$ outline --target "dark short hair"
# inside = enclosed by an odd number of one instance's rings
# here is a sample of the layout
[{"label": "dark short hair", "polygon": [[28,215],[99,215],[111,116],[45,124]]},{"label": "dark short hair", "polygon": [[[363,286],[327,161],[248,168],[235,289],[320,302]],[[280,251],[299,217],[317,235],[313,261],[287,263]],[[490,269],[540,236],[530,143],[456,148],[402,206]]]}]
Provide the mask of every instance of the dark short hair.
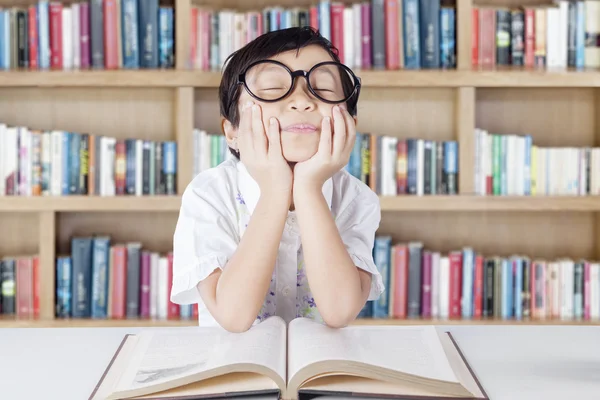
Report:
[{"label": "dark short hair", "polygon": [[[328,52],[334,61],[340,62],[338,49],[326,38],[313,28],[309,26],[295,27],[268,32],[261,35],[238,50],[230,54],[224,62],[224,68],[219,88],[219,102],[221,115],[237,127],[240,117],[238,110],[238,103],[243,86],[237,84],[239,75],[252,63],[259,60],[267,59],[283,52],[294,50],[298,52],[301,48],[311,45],[318,45]],[[357,111],[357,96],[352,96],[346,103],[349,114],[355,116]],[[239,159],[239,152],[230,148],[230,152]]]}]

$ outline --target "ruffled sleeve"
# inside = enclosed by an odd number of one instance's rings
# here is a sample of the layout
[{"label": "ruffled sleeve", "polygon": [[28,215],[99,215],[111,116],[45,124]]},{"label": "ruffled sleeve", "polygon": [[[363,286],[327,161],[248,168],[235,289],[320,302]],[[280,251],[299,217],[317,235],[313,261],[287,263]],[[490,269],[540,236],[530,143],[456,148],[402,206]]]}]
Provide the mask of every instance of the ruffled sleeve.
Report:
[{"label": "ruffled sleeve", "polygon": [[375,193],[369,190],[364,190],[359,193],[345,209],[341,211],[336,221],[340,234],[342,240],[355,266],[371,273],[372,277],[372,281],[368,300],[377,300],[384,291],[384,287],[382,277],[374,262],[373,253],[375,234],[380,224],[381,216],[379,199]]},{"label": "ruffled sleeve", "polygon": [[223,269],[237,247],[239,240],[237,229],[237,221],[235,212],[218,192],[205,188],[194,188],[189,186],[183,194],[180,211],[173,238],[173,279],[170,298],[172,302],[183,305],[188,304],[202,303],[197,286],[199,282],[203,280],[218,268]]}]

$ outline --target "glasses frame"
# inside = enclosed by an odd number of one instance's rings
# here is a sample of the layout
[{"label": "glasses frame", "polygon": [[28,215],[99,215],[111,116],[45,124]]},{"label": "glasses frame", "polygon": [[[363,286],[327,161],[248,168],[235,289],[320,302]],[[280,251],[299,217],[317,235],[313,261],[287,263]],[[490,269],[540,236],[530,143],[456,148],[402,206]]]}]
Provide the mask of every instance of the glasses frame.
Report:
[{"label": "glasses frame", "polygon": [[[330,104],[338,104],[346,102],[354,95],[358,98],[361,87],[361,81],[360,77],[356,76],[350,68],[340,62],[332,61],[326,61],[315,64],[309,71],[301,70],[292,71],[287,65],[275,60],[266,59],[256,61],[249,65],[238,77],[238,85],[243,85],[249,95],[259,101],[264,102],[271,103],[279,101],[287,97],[294,89],[297,77],[304,77],[306,81],[308,89],[315,97],[324,102]],[[259,97],[250,90],[246,81],[246,72],[258,64],[263,64],[266,63],[272,63],[282,67],[291,75],[291,85],[287,92],[283,95],[276,99],[267,100]],[[310,74],[316,69],[324,65],[334,65],[346,70],[352,79],[354,86],[350,94],[343,99],[338,101],[332,101],[323,98],[315,92],[310,83]]]}]

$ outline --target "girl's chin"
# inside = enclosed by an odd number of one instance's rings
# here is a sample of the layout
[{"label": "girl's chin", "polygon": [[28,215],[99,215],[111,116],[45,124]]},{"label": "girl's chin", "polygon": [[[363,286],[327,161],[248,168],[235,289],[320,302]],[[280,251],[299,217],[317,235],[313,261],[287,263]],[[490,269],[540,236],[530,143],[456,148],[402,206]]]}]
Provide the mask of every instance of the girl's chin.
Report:
[{"label": "girl's chin", "polygon": [[290,150],[283,149],[283,157],[290,163],[296,163],[305,161],[311,158],[316,152],[316,150],[308,150],[310,151],[299,149],[288,149]]}]

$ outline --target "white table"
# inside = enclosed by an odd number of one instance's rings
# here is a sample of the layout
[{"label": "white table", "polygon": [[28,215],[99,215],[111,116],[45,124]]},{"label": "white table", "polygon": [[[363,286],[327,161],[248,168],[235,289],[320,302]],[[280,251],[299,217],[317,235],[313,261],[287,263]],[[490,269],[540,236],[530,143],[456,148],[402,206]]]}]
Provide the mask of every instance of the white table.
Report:
[{"label": "white table", "polygon": [[[451,331],[489,396],[491,400],[574,399],[600,399],[600,326],[526,326],[489,325],[471,326],[438,326],[438,329]],[[0,328],[0,399],[21,400],[37,399],[84,400],[88,398],[125,333],[135,333],[143,328]]]}]

